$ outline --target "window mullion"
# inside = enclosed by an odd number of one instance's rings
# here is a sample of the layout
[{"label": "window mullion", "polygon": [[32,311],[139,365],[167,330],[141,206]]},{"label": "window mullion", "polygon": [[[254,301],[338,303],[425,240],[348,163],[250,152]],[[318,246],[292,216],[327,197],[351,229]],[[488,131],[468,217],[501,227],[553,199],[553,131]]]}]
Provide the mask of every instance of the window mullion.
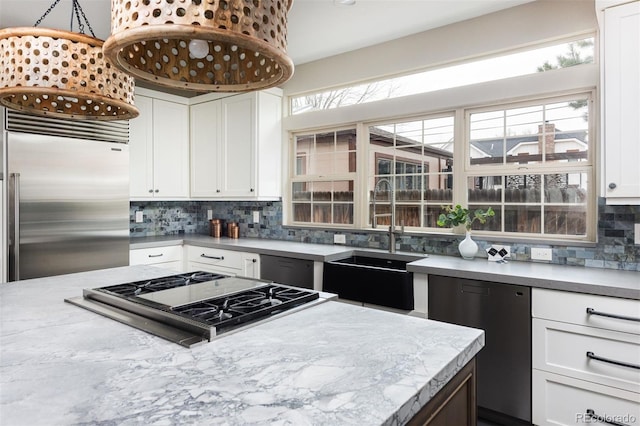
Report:
[{"label": "window mullion", "polygon": [[467,178],[466,170],[469,166],[466,159],[470,158],[470,144],[468,144],[466,135],[469,133],[469,121],[463,109],[458,109],[455,111],[454,126],[453,173],[453,205],[459,204],[463,205],[467,205]]}]

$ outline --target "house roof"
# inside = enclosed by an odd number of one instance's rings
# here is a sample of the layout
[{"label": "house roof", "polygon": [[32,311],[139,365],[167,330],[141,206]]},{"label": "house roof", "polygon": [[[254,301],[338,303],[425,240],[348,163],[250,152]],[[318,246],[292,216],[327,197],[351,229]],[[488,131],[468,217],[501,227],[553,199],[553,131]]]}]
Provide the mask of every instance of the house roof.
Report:
[{"label": "house roof", "polygon": [[[506,152],[509,152],[522,143],[538,142],[539,134],[522,136],[502,138],[475,140],[470,142],[473,147],[490,157],[501,157],[503,154],[503,149],[502,144],[506,142]],[[555,141],[566,140],[576,140],[585,144],[587,144],[587,131],[562,132],[561,130],[556,128],[555,133]]]}]

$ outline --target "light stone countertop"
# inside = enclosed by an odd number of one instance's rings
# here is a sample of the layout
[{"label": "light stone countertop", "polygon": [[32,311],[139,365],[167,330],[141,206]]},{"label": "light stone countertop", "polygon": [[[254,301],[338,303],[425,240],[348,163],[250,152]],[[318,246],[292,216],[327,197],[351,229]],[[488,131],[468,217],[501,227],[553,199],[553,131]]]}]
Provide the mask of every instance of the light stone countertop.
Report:
[{"label": "light stone countertop", "polygon": [[125,425],[244,424],[346,425],[403,424],[484,346],[484,333],[478,330],[330,301],[265,322],[192,349],[188,349],[67,303],[62,299],[81,295],[81,289],[166,275],[168,271],[149,266],[133,266],[0,284],[0,424],[9,426],[36,425],[109,424]]},{"label": "light stone countertop", "polygon": [[186,236],[131,238],[131,249],[154,247],[165,245],[186,244],[283,256],[324,262],[344,258],[356,253],[369,253],[377,257],[402,258],[413,261],[407,266],[407,271],[423,274],[432,274],[528,286],[535,288],[543,288],[640,300],[640,272],[561,265],[533,262],[510,261],[506,263],[490,262],[482,258],[467,260],[453,256],[430,255],[426,257],[416,253],[399,252],[390,254],[383,250],[368,249],[338,245],[314,244],[276,240],[245,238],[235,239],[217,238],[201,235],[184,235]]}]

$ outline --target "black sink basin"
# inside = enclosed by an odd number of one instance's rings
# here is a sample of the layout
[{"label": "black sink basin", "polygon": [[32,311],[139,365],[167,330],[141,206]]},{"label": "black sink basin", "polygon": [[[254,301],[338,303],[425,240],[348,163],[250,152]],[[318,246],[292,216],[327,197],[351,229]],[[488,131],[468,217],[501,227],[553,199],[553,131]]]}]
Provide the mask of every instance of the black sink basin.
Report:
[{"label": "black sink basin", "polygon": [[391,269],[399,271],[406,271],[406,267],[407,261],[388,259],[356,255],[344,259],[336,260],[336,263],[346,264],[358,266]]},{"label": "black sink basin", "polygon": [[413,273],[405,271],[408,261],[384,258],[355,255],[347,258],[324,263],[323,278],[323,290],[329,292],[338,294],[339,298],[405,310],[414,310]]}]

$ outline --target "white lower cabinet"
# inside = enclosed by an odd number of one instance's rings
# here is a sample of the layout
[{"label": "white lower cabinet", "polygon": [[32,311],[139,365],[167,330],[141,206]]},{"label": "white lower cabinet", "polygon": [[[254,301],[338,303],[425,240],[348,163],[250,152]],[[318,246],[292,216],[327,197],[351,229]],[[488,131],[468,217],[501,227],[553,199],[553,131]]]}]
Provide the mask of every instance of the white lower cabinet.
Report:
[{"label": "white lower cabinet", "polygon": [[151,265],[167,269],[178,272],[184,272],[183,253],[183,249],[181,245],[174,246],[171,246],[152,248],[130,250],[130,265]]},{"label": "white lower cabinet", "polygon": [[640,425],[640,324],[637,320],[640,316],[640,301],[533,288],[532,292],[533,378],[532,404],[533,408],[533,423],[537,425],[571,425],[589,423]]},{"label": "white lower cabinet", "polygon": [[[532,381],[533,389],[532,395],[533,401],[533,423],[537,425],[580,425],[589,424],[600,425],[613,424],[636,425],[640,424],[640,410],[637,393],[631,392],[565,376],[534,369]],[[598,418],[608,421],[598,421]]]},{"label": "white lower cabinet", "polygon": [[243,276],[253,278],[259,278],[260,272],[260,259],[258,254],[214,248],[193,246],[187,246],[187,270],[192,271],[199,270],[233,276]]}]

